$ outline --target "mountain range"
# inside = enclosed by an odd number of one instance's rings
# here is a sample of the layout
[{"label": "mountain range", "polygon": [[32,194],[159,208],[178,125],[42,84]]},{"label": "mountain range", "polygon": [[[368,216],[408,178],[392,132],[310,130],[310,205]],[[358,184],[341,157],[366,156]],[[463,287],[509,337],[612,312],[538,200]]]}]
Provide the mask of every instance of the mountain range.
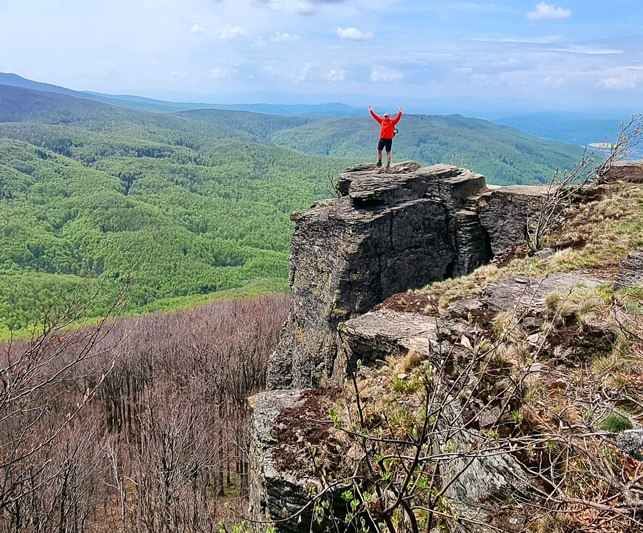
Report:
[{"label": "mountain range", "polygon": [[[209,299],[213,293],[249,287],[253,290],[286,290],[290,239],[293,228],[289,214],[333,193],[333,183],[341,171],[352,164],[374,161],[378,125],[369,117],[284,116],[218,109],[163,109],[162,113],[131,108],[132,97],[110,97],[110,103],[96,101],[104,97],[41,84],[24,88],[28,81],[13,77],[0,88],[0,336],[11,330],[28,330],[39,315],[62,312],[71,299],[100,293],[102,303],[94,303],[97,315],[104,310],[114,292],[125,287],[128,298],[127,313],[171,308]],[[582,148],[536,138],[513,128],[458,116],[433,116],[406,114],[399,124],[400,132],[394,143],[394,160],[414,159],[424,164],[452,163],[484,173],[492,184],[547,182],[557,169],[570,169],[582,154]],[[321,114],[333,111],[323,106],[316,109]],[[142,98],[140,105],[153,105]]]}]

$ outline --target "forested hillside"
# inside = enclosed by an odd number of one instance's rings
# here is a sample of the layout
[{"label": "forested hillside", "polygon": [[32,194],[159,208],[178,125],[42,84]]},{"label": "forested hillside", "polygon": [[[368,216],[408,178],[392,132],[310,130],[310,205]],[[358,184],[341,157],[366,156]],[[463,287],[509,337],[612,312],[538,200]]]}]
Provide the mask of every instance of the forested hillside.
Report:
[{"label": "forested hillside", "polygon": [[65,320],[35,341],[3,344],[3,364],[0,368],[3,386],[0,390],[0,528],[1,532],[131,533],[220,532],[224,521],[239,523],[238,512],[246,512],[245,496],[248,490],[249,414],[247,397],[265,388],[267,359],[274,347],[289,305],[286,295],[268,295],[232,302],[221,302],[170,314],[153,313],[143,317],[102,321],[92,327],[64,331]]},{"label": "forested hillside", "polygon": [[350,162],[311,156],[258,142],[253,135],[228,126],[181,117],[126,110],[71,97],[0,86],[0,335],[7,335],[7,328],[26,329],[35,316],[53,305],[64,306],[63,294],[72,295],[77,285],[87,294],[100,285],[103,292],[115,291],[126,281],[130,311],[167,305],[162,301],[243,287],[263,279],[262,288],[285,290],[292,225],[288,213],[308,206],[313,200],[330,195],[327,175],[339,173]]},{"label": "forested hillside", "polygon": [[[9,329],[28,329],[36,316],[54,313],[73,295],[110,294],[127,285],[128,312],[141,312],[156,308],[174,308],[213,293],[245,287],[285,290],[292,225],[288,214],[308,207],[312,201],[332,195],[331,179],[353,163],[373,160],[378,125],[370,118],[324,120],[215,110],[159,114],[116,107],[71,96],[0,84],[0,337],[7,336]],[[546,143],[515,130],[461,117],[426,117],[405,115],[395,146],[395,159],[415,159],[425,163],[454,163],[480,170],[494,183],[527,182],[549,179],[555,168],[571,168],[579,149],[557,143]],[[102,313],[110,298],[106,297],[94,312]]]},{"label": "forested hillside", "polygon": [[[394,141],[393,154],[395,160],[415,160],[426,165],[449,163],[469,168],[485,175],[489,183],[498,185],[521,184],[535,184],[549,181],[555,169],[570,169],[582,155],[583,148],[558,142],[546,141],[510,127],[497,125],[483,120],[467,118],[457,115],[441,116],[405,115],[398,124],[399,132]],[[379,125],[369,116],[362,118],[327,120],[278,131],[268,136],[271,142],[311,154],[335,157],[353,157],[374,160],[376,139],[379,132]]]},{"label": "forested hillside", "polygon": [[202,109],[220,109],[249,111],[253,113],[260,113],[284,116],[328,117],[344,117],[361,115],[362,110],[340,103],[316,104],[268,104],[264,103],[252,104],[220,104],[189,102],[174,102],[129,95],[112,95],[93,92],[77,91],[54,85],[30,80],[14,74],[0,72],[0,85],[13,86],[53,93],[69,95],[88,100],[100,102],[125,108],[163,113],[169,113],[187,110]]}]

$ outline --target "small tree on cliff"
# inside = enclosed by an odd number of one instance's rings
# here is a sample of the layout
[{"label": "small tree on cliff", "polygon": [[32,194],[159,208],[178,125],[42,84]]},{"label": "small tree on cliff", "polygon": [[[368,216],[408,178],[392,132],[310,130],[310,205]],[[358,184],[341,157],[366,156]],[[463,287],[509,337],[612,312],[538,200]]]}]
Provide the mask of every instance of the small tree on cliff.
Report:
[{"label": "small tree on cliff", "polygon": [[570,172],[562,174],[556,172],[547,186],[547,193],[535,213],[528,222],[527,231],[527,242],[530,249],[535,252],[541,249],[543,237],[553,231],[561,222],[560,217],[563,211],[571,206],[575,197],[589,184],[599,184],[604,182],[606,176],[616,162],[629,156],[633,148],[639,145],[643,139],[643,115],[633,115],[629,122],[621,124],[617,134],[617,139],[615,143],[604,143],[608,148],[607,156],[603,162],[595,163],[598,150],[590,151],[585,151],[581,160]]}]

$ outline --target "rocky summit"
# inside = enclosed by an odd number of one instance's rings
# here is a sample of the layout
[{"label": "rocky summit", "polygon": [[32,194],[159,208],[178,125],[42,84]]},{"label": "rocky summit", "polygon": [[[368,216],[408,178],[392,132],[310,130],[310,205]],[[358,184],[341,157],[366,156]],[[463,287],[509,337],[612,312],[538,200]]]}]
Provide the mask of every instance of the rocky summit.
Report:
[{"label": "rocky summit", "polygon": [[368,311],[391,295],[423,286],[431,282],[469,273],[482,264],[500,260],[525,238],[527,220],[546,191],[545,186],[487,188],[484,176],[465,169],[444,165],[422,167],[414,162],[403,162],[386,170],[370,165],[361,165],[348,170],[340,176],[337,187],[339,198],[315,203],[308,211],[294,213],[291,218],[297,223],[292,242],[290,263],[291,309],[277,349],[270,358],[268,384],[271,389],[304,388],[316,385],[324,378],[333,375],[338,365],[338,325]]}]

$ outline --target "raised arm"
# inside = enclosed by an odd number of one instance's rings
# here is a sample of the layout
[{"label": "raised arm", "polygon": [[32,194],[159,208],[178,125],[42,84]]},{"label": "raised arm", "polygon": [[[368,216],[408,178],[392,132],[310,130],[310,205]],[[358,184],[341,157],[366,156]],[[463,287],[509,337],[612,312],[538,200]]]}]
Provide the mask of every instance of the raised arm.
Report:
[{"label": "raised arm", "polygon": [[383,119],[374,113],[371,105],[369,105],[369,111],[372,116],[377,122],[381,124]]},{"label": "raised arm", "polygon": [[398,114],[397,115],[392,121],[393,125],[397,124],[397,122],[401,119],[402,115],[403,109],[401,106],[398,110]]}]

